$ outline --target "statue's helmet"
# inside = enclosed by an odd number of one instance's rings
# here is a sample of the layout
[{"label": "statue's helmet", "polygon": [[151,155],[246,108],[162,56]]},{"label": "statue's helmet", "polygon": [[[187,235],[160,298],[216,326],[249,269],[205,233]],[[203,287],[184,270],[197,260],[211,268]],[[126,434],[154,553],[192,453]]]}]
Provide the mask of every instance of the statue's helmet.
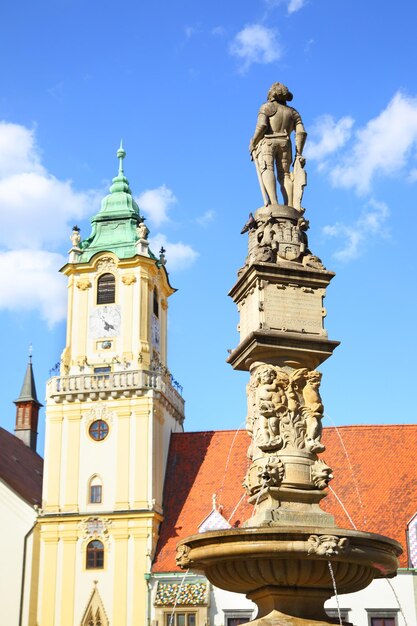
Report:
[{"label": "statue's helmet", "polygon": [[293,94],[289,91],[288,87],[283,84],[279,82],[275,82],[271,87],[268,92],[268,96],[267,97],[268,101],[280,100],[289,101],[293,100]]}]

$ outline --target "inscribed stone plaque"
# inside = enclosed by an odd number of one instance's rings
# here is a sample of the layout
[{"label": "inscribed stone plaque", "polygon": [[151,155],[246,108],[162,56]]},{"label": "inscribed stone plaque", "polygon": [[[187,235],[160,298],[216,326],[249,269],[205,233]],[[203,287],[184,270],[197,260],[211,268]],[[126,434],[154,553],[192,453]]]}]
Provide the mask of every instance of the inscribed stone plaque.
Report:
[{"label": "inscribed stone plaque", "polygon": [[246,298],[240,309],[240,336],[242,341],[250,332],[257,330],[260,326],[259,295],[258,289],[256,289],[246,297]]},{"label": "inscribed stone plaque", "polygon": [[314,334],[326,335],[323,326],[323,311],[322,298],[324,294],[324,290],[320,289],[307,289],[297,286],[296,287],[288,286],[279,288],[275,285],[269,285],[265,291],[264,302],[265,322],[269,328],[279,330],[286,330],[296,332],[304,332]]}]

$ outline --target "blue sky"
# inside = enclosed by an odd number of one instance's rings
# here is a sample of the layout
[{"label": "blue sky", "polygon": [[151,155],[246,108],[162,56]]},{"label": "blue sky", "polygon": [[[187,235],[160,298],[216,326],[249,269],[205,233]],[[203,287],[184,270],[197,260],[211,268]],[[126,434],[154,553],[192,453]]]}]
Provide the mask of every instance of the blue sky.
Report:
[{"label": "blue sky", "polygon": [[26,365],[28,346],[32,343],[39,398],[43,401],[45,383],[64,346],[65,280],[58,272],[68,250],[71,225],[79,223],[84,237],[90,233],[88,218],[95,214],[117,168],[115,153],[122,136],[127,153],[125,170],[157,246],[165,243],[171,282],[179,290],[170,300],[169,361],[172,372],[184,387],[187,411],[187,430],[237,428],[245,421],[245,373],[235,372],[225,363],[227,349],[237,346],[237,312],[227,294],[246,255],[246,237],[238,234],[248,215],[263,203],[247,148],[258,110],[272,82],[285,82],[294,94],[293,105],[300,111],[309,135],[306,146],[308,181],[304,202],[310,222],[310,247],[337,275],[327,292],[328,336],[343,342],[323,368],[322,393],[330,424],[414,422],[415,416],[405,392],[404,373],[414,366],[416,302],[414,236],[416,227],[417,141],[417,102],[415,30],[417,8],[413,0],[400,0],[396,3],[322,0],[257,0],[234,2],[115,2],[84,0],[46,1],[9,3],[1,8],[0,32],[1,78],[0,113],[0,319],[4,366],[0,380],[1,426],[13,428],[14,408]]}]

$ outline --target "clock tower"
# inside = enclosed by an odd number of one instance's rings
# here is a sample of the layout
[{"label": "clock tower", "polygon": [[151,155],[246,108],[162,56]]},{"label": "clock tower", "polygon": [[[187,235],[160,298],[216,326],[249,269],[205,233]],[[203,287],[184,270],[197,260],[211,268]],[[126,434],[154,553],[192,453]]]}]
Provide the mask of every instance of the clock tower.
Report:
[{"label": "clock tower", "polygon": [[61,270],[68,280],[68,312],[66,342],[61,359],[60,375],[51,379],[47,387],[45,459],[43,502],[40,517],[40,583],[37,622],[43,626],[104,625],[120,626],[145,624],[147,612],[147,578],[163,515],[162,496],[166,462],[171,431],[182,431],[185,404],[167,367],[167,323],[168,299],[173,293],[165,267],[164,251],[157,257],[150,251],[147,228],[123,171],[125,152],[121,146],[118,152],[119,170],[99,211],[92,219],[92,234],[84,241],[77,226],[73,229],[68,263]]}]

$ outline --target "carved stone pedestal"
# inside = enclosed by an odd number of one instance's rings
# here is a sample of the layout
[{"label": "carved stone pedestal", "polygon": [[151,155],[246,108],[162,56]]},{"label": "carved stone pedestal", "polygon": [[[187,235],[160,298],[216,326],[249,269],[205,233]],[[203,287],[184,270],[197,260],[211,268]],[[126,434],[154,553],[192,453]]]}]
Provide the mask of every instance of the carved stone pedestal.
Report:
[{"label": "carved stone pedestal", "polygon": [[320,508],[319,501],[327,494],[316,490],[298,490],[295,494],[293,489],[277,488],[267,488],[260,491],[256,496],[252,496],[249,501],[255,508],[252,517],[244,523],[244,527],[264,527],[281,525],[290,526],[307,526],[328,527],[334,525],[334,517]]},{"label": "carved stone pedestal", "polygon": [[330,356],[339,343],[328,339],[324,324],[326,312],[323,303],[327,286],[335,274],[324,269],[320,270],[306,267],[299,263],[281,262],[277,264],[256,262],[246,267],[242,270],[237,282],[229,293],[237,305],[240,316],[239,328],[240,342],[238,346],[231,354],[227,361],[236,369],[247,370],[254,361],[262,361],[278,365],[303,366],[314,369]]}]

